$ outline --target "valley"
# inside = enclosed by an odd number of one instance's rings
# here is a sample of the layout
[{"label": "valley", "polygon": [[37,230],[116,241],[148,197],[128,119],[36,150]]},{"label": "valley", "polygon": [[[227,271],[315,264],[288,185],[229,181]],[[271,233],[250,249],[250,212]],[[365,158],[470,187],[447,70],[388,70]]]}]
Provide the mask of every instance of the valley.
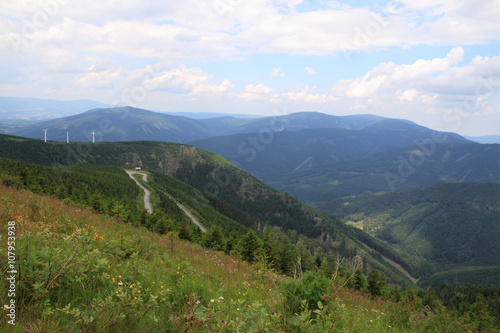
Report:
[{"label": "valley", "polygon": [[[319,276],[337,276],[340,269],[344,280],[337,285],[339,293],[345,287],[363,292],[367,290],[363,279],[379,273],[388,284],[382,294],[387,295],[409,286],[419,289],[430,286],[441,291],[468,283],[493,286],[498,284],[499,269],[500,177],[500,146],[493,144],[477,144],[453,133],[438,132],[407,121],[368,116],[342,117],[303,113],[267,118],[238,118],[192,119],[161,115],[145,110],[130,108],[96,110],[38,125],[8,127],[11,132],[29,135],[47,125],[66,129],[79,123],[83,141],[70,142],[46,141],[5,134],[0,135],[0,176],[3,186],[57,199],[71,205],[79,205],[115,220],[166,237],[172,246],[188,242],[292,278],[311,278],[312,271]],[[105,124],[109,132],[96,133],[96,143],[89,142],[88,133],[97,124]],[[496,304],[496,297],[488,297],[488,305]],[[138,140],[118,141],[129,136]],[[140,138],[162,138],[156,142]],[[31,219],[25,214],[25,224]]]}]

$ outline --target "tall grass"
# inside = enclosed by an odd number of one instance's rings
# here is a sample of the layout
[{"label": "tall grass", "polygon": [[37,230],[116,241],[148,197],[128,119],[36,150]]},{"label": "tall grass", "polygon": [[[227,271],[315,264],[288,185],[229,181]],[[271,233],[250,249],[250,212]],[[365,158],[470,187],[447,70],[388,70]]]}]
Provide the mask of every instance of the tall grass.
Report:
[{"label": "tall grass", "polygon": [[[418,331],[425,332],[464,331],[470,328],[465,320],[443,311],[434,312],[419,306],[415,302],[372,299],[366,295],[340,288],[340,282],[312,274],[310,278],[301,280],[286,278],[266,269],[258,263],[253,265],[219,252],[206,250],[200,246],[179,240],[175,233],[160,235],[137,226],[120,223],[107,216],[97,214],[83,207],[69,205],[62,201],[17,190],[0,185],[0,224],[1,246],[6,246],[7,221],[15,221],[17,229],[17,266],[19,272],[16,287],[17,303],[16,326],[9,325],[5,314],[0,320],[0,331],[25,332],[220,332],[329,332],[340,331],[361,332]],[[3,305],[8,301],[6,284],[0,284],[0,298]],[[3,282],[7,269],[7,256],[1,255],[0,262]],[[305,299],[299,290],[307,290],[312,299]],[[296,300],[299,307],[288,306]]]}]

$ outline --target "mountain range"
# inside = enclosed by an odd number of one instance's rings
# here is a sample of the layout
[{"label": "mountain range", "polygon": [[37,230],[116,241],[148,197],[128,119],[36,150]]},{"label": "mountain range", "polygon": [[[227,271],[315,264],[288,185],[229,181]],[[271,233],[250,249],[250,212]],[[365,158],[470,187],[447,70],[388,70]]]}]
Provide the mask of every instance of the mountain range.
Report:
[{"label": "mountain range", "polygon": [[[404,281],[404,273],[423,283],[433,280],[446,281],[454,274],[467,277],[463,281],[493,283],[500,263],[494,260],[498,245],[495,235],[498,229],[497,203],[500,178],[500,144],[479,144],[457,134],[436,131],[406,120],[390,119],[371,115],[335,116],[311,112],[260,118],[230,116],[198,119],[128,107],[92,109],[79,114],[32,124],[17,125],[9,124],[0,125],[0,156],[55,167],[95,165],[111,165],[127,168],[139,167],[157,173],[155,179],[163,184],[173,183],[160,175],[166,175],[181,182],[174,187],[190,186],[177,194],[192,211],[197,211],[199,203],[188,198],[200,195],[202,201],[210,205],[211,213],[198,212],[198,216],[210,216],[224,225],[227,230],[261,230],[265,223],[302,235],[325,251],[338,250],[341,243],[366,257],[370,264],[378,267],[396,281]],[[47,144],[42,141],[43,129],[47,129]],[[444,235],[449,235],[449,240],[441,244]],[[65,143],[68,131],[70,144]]]},{"label": "mountain range", "polygon": [[0,133],[39,139],[43,138],[43,130],[47,128],[47,139],[54,141],[66,141],[68,132],[71,141],[92,141],[91,133],[95,131],[95,140],[111,142],[118,141],[132,141],[151,140],[183,143],[223,135],[228,135],[244,133],[258,133],[262,136],[281,131],[293,131],[305,129],[326,128],[338,128],[359,129],[377,123],[385,118],[370,115],[362,116],[332,116],[319,113],[299,113],[282,116],[254,118],[220,117],[205,119],[196,119],[129,107],[91,109],[86,112],[64,118],[48,120],[34,124],[20,125],[0,125]]}]

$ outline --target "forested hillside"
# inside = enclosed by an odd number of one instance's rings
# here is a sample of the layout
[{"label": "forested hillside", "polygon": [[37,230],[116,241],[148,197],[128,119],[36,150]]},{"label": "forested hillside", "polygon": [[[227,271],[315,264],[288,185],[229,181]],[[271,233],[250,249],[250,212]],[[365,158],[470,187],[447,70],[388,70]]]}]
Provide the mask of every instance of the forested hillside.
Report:
[{"label": "forested hillside", "polygon": [[[140,165],[144,169],[159,172],[156,177],[159,183],[164,182],[159,174],[170,175],[198,190],[189,206],[196,212],[206,207],[210,210],[215,210],[226,217],[220,220],[237,219],[240,225],[261,232],[268,223],[272,227],[277,227],[287,233],[292,244],[298,241],[298,237],[307,237],[303,241],[310,254],[304,262],[310,266],[314,260],[315,248],[319,246],[324,253],[319,255],[325,257],[329,251],[334,258],[337,252],[349,257],[362,253],[368,263],[384,271],[396,281],[404,284],[407,278],[387,261],[382,259],[382,255],[398,263],[415,276],[420,276],[426,269],[424,263],[390,247],[380,241],[342,223],[334,218],[329,218],[319,212],[301,204],[298,200],[277,191],[248,174],[236,168],[219,156],[191,146],[167,143],[145,142],[133,142],[129,143],[113,143],[85,144],[87,151],[75,160],[79,166],[102,163],[125,167]],[[12,157],[18,151],[24,151],[22,157],[30,161],[63,167],[69,152],[78,152],[78,144],[45,143],[34,140],[21,139],[14,137],[3,136],[1,146],[10,148],[0,150],[1,153]],[[242,229],[233,224],[231,230]],[[214,222],[208,219],[209,224]]]},{"label": "forested hillside", "polygon": [[293,174],[285,174],[268,184],[297,198],[316,207],[316,203],[341,198],[347,196],[385,191],[397,191],[435,184],[463,182],[500,182],[500,145],[462,144],[451,144],[445,143],[433,145],[429,143],[425,146],[411,146],[377,154],[370,157],[309,171],[298,172]]},{"label": "forested hillside", "polygon": [[[272,182],[281,179],[283,175],[290,177],[302,171],[312,171],[352,161],[361,160],[403,147],[410,147],[419,148],[418,144],[424,145],[429,149],[433,149],[428,145],[432,137],[440,137],[440,143],[470,143],[467,139],[453,133],[440,133],[418,125],[400,120],[383,120],[365,128],[356,130],[344,128],[329,128],[326,123],[323,128],[319,128],[291,131],[287,125],[282,131],[273,132],[269,131],[258,134],[246,133],[228,136],[216,137],[189,142],[193,145],[220,155],[231,161],[245,170],[267,182]],[[433,146],[437,144],[432,141]]]},{"label": "forested hillside", "polygon": [[[235,254],[227,255],[206,243],[202,246],[178,239],[182,233],[172,232],[162,235],[152,230],[93,212],[84,207],[0,184],[0,218],[15,226],[16,252],[20,259],[15,265],[20,273],[16,284],[15,331],[55,332],[59,331],[112,332],[176,331],[291,331],[318,332],[350,330],[354,328],[364,331],[428,332],[493,330],[499,325],[494,296],[496,289],[488,288],[463,290],[460,285],[440,290],[439,294],[407,288],[403,290],[389,286],[375,269],[366,276],[351,262],[341,262],[334,271],[330,270],[323,263],[295,278],[283,276],[268,268],[265,260],[259,259],[250,265]],[[4,317],[0,322],[0,330],[8,332],[14,327],[8,322],[11,309],[6,305],[3,309]],[[3,304],[9,304],[7,284],[0,284],[0,295]],[[7,256],[0,256],[1,271],[8,271]],[[1,223],[0,237],[7,238],[8,223]],[[453,296],[460,291],[460,299]],[[445,305],[455,310],[449,312]]]},{"label": "forested hillside", "polygon": [[465,282],[475,282],[489,284],[499,284],[498,273],[500,266],[500,183],[460,183],[435,185],[406,191],[348,197],[320,204],[322,211],[335,213],[340,219],[392,244],[396,244],[408,253],[416,255],[432,264],[437,272],[432,278],[437,284],[448,281]]}]

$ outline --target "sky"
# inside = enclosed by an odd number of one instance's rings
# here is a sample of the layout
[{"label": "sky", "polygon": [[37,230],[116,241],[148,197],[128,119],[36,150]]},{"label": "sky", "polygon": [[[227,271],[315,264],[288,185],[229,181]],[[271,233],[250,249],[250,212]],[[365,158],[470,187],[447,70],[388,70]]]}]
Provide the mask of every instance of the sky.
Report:
[{"label": "sky", "polygon": [[368,114],[411,120],[430,128],[474,136],[500,134],[500,0],[307,1],[303,0],[186,0],[182,1],[118,0],[0,0],[0,96],[31,97],[64,100],[89,99],[113,105],[128,105],[157,111],[239,113],[274,116],[304,111],[315,111],[335,115]]}]

